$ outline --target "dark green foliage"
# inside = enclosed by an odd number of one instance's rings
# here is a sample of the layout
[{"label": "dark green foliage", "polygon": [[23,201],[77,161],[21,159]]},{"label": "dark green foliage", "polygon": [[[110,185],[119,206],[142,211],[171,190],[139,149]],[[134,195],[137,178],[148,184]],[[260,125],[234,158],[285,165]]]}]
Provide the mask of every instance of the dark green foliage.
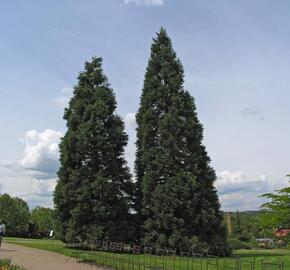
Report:
[{"label": "dark green foliage", "polygon": [[133,188],[128,168],[124,159],[124,151],[128,138],[124,131],[124,124],[121,118],[115,113],[116,103],[114,94],[101,68],[102,58],[93,58],[91,62],[85,62],[85,69],[78,77],[78,83],[74,89],[74,94],[65,113],[64,118],[67,122],[67,131],[60,144],[61,164],[58,174],[59,178],[55,193],[55,203],[62,239],[71,242],[88,240],[94,238],[106,237],[119,241],[129,239],[131,234],[129,214],[131,196]]},{"label": "dark green foliage", "polygon": [[230,249],[234,250],[243,249],[251,249],[255,247],[255,240],[253,245],[250,241],[242,241],[237,238],[230,237],[228,240],[228,243],[230,247]]},{"label": "dark green foliage", "polygon": [[263,229],[261,227],[260,221],[260,217],[263,213],[259,211],[251,211],[241,212],[237,211],[236,213],[232,213],[231,215],[232,219],[232,225],[233,229],[232,236],[233,238],[237,238],[240,241],[248,242],[252,241],[253,238],[264,238],[265,236]]},{"label": "dark green foliage", "polygon": [[5,224],[6,228],[6,235],[11,236],[26,236],[28,231],[30,219],[30,214],[29,209],[27,203],[23,200],[17,197],[13,198],[7,194],[2,194],[4,195],[0,195],[0,220]]},{"label": "dark green foliage", "polygon": [[213,184],[216,179],[215,171],[210,167],[210,160],[202,143],[203,135],[203,129],[198,119],[194,100],[188,92],[183,88],[184,78],[183,68],[174,51],[171,42],[165,30],[161,29],[151,47],[151,56],[148,63],[139,110],[136,117],[137,123],[137,148],[135,168],[137,180],[136,209],[139,214],[139,222],[144,224],[144,243],[149,246],[154,244],[162,246],[184,248],[190,248],[196,246],[196,237],[199,242],[208,244],[212,252],[226,252],[225,229],[222,223],[222,215],[217,195]]}]

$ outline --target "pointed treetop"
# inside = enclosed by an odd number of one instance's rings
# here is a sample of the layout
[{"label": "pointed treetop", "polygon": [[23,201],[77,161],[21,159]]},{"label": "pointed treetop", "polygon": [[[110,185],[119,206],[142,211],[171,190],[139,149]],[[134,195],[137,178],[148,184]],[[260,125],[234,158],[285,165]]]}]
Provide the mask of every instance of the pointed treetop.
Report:
[{"label": "pointed treetop", "polygon": [[155,43],[160,44],[166,45],[172,47],[171,39],[169,37],[165,28],[161,27],[159,31],[159,32],[156,33],[157,37],[152,39],[154,40],[152,41],[154,41],[153,46],[154,44]]},{"label": "pointed treetop", "polygon": [[167,33],[166,29],[162,26],[161,27],[158,33],[158,34],[168,36]]},{"label": "pointed treetop", "polygon": [[92,57],[92,58],[91,62],[85,62],[84,71],[80,72],[79,77],[78,75],[79,84],[80,86],[99,87],[109,87],[109,85],[108,80],[103,71],[102,66],[102,58],[100,57]]},{"label": "pointed treetop", "polygon": [[157,84],[161,86],[164,85],[171,90],[179,91],[183,89],[184,78],[184,74],[183,67],[174,50],[171,40],[166,31],[162,26],[154,39],[153,37],[153,42],[151,46],[151,52],[146,71],[144,85],[144,92],[151,92],[152,86],[149,84]]}]

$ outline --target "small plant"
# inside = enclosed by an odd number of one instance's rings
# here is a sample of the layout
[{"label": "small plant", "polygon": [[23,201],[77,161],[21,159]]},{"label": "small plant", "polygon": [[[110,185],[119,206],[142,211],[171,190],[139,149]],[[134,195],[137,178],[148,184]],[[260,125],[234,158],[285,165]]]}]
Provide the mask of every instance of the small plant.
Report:
[{"label": "small plant", "polygon": [[6,259],[1,259],[0,262],[0,270],[25,270],[25,269],[21,267],[16,265],[12,265],[10,260]]}]

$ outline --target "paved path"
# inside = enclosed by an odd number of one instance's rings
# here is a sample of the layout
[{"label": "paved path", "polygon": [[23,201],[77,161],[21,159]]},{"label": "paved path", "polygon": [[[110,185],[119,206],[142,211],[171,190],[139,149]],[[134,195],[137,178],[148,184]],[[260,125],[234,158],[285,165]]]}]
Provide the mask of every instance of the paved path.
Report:
[{"label": "paved path", "polygon": [[77,263],[75,259],[69,258],[60,254],[55,253],[43,250],[26,247],[12,244],[2,243],[2,247],[0,249],[0,258],[4,258],[11,259],[13,264],[16,264],[23,267],[28,270],[93,270],[97,269],[98,270],[102,270],[102,268],[97,268],[96,266],[92,266],[80,263]]}]

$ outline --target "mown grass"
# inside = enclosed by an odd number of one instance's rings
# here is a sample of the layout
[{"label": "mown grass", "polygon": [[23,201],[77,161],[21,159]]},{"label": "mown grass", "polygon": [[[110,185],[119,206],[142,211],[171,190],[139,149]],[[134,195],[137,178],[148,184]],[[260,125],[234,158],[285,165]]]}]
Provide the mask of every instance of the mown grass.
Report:
[{"label": "mown grass", "polygon": [[62,254],[68,256],[70,256],[71,252],[71,250],[65,247],[65,246],[62,242],[58,240],[40,239],[35,239],[19,238],[9,237],[5,237],[4,241],[8,243],[16,244],[28,247],[40,249],[54,252]]},{"label": "mown grass", "polygon": [[[235,254],[239,256],[239,257],[243,259],[243,258],[247,259],[254,258],[259,262],[262,260],[266,262],[277,263],[284,262],[284,269],[286,270],[290,270],[290,250],[282,249],[270,249],[266,250],[262,249],[256,249],[254,250],[239,250],[235,251]],[[277,268],[271,268],[274,269],[279,269]]]},{"label": "mown grass", "polygon": [[[163,269],[170,270],[197,270],[201,269],[212,270],[217,269],[216,262],[216,258],[200,260],[196,258],[172,257],[168,257],[149,255],[122,254],[106,252],[97,252],[79,251],[78,253],[71,249],[66,247],[61,241],[54,240],[52,244],[52,240],[13,238],[5,238],[6,242],[59,253],[68,256],[75,257],[79,256],[79,259],[89,262],[116,269],[125,270],[159,270]],[[272,250],[238,250],[233,254],[240,257],[243,264],[242,270],[246,270],[250,269],[250,262],[255,261],[255,270],[262,270],[261,261],[276,263],[284,262],[284,270],[290,270],[290,250],[274,249]],[[231,258],[218,259],[219,269],[235,269],[235,260]],[[274,266],[270,268],[267,268],[275,270],[280,268]]]}]

